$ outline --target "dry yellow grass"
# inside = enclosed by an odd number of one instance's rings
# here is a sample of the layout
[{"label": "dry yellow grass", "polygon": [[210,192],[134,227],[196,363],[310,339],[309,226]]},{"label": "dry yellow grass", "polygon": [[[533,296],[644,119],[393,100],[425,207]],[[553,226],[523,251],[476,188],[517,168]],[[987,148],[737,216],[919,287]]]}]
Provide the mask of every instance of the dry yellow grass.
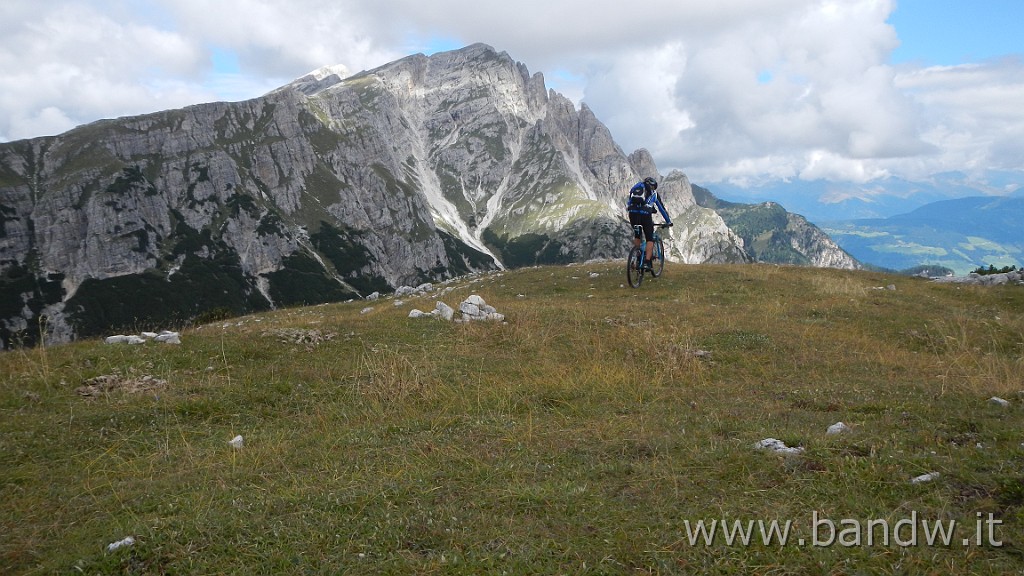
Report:
[{"label": "dry yellow grass", "polygon": [[[6,353],[0,356],[0,567],[2,573],[467,573],[902,573],[997,574],[1021,571],[1024,443],[1024,291],[1019,287],[971,288],[874,273],[767,266],[667,266],[664,277],[630,290],[620,262],[520,270],[461,279],[397,307],[390,301],[330,305],[271,312],[182,330],[182,345],[111,346],[95,341]],[[812,537],[812,515],[832,519],[957,521],[959,529],[951,545],[846,545],[703,543],[689,539],[688,524],[711,519],[792,521],[793,539]],[[506,315],[506,321],[463,324],[406,317],[411,307],[429,311],[438,298],[453,306],[474,292]],[[135,393],[110,385],[85,398],[75,390],[92,382],[163,382]],[[976,521],[991,514],[1001,545],[974,542]],[[805,451],[781,457],[752,448],[768,436]],[[131,534],[136,545],[108,553],[104,546]],[[911,477],[939,471],[937,481],[911,485]],[[825,428],[842,420],[852,431],[828,436]],[[237,434],[246,438],[241,450],[227,444]],[[1009,400],[1007,408],[988,403],[993,395]]]}]

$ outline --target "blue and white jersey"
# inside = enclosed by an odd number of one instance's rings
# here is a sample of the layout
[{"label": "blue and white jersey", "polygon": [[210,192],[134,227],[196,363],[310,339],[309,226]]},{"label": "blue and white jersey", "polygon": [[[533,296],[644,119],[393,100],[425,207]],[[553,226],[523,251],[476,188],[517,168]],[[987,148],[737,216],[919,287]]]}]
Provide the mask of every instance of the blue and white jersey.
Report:
[{"label": "blue and white jersey", "polygon": [[626,207],[627,211],[631,213],[653,214],[656,210],[660,213],[666,223],[670,224],[671,220],[656,190],[651,190],[642,180],[632,187],[630,191],[630,196],[644,196],[645,200],[641,206],[634,206],[631,200],[627,200]]}]

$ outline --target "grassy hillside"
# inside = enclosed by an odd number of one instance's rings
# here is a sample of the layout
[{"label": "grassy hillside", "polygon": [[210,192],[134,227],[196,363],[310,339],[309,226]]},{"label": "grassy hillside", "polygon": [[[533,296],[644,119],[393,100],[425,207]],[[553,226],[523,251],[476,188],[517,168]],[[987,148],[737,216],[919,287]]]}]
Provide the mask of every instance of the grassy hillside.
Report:
[{"label": "grassy hillside", "polygon": [[[3,574],[537,573],[762,573],[995,574],[1024,571],[1024,288],[977,288],[874,273],[770,266],[666,266],[665,275],[634,290],[624,286],[623,264],[618,262],[527,269],[452,282],[448,294],[394,301],[359,302],[282,310],[183,330],[181,344],[107,345],[97,340],[4,353],[0,358],[0,568]],[[792,522],[786,545],[754,533],[749,544],[689,537],[698,522]],[[412,307],[430,311],[438,298],[454,306],[474,292],[498,309],[507,322],[454,323],[406,317]],[[789,457],[753,448],[766,437],[805,449]],[[935,525],[954,528],[949,545],[924,540]],[[826,429],[841,420],[852,430],[829,436]],[[110,552],[106,546],[128,536],[136,543]],[[911,478],[938,472],[931,482],[911,483]],[[1011,401],[1006,408],[988,402],[995,395]],[[241,449],[228,444],[237,434],[245,438]]]}]

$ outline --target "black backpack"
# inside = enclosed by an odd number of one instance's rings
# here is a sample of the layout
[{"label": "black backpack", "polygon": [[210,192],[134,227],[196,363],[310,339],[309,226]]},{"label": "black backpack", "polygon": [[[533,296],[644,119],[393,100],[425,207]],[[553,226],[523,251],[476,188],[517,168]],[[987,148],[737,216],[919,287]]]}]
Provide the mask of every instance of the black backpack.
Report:
[{"label": "black backpack", "polygon": [[630,189],[628,204],[631,209],[637,209],[643,207],[647,200],[650,193],[647,185],[643,184],[642,188],[638,189],[635,187]]}]

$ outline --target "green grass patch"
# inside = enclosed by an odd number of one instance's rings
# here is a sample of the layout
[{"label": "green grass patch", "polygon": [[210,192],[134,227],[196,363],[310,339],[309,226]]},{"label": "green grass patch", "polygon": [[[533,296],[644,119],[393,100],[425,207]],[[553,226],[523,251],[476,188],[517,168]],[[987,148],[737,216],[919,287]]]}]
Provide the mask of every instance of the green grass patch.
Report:
[{"label": "green grass patch", "polygon": [[[0,356],[0,567],[4,574],[501,573],[725,573],[1005,574],[1022,571],[1024,431],[1024,292],[1018,287],[969,288],[877,273],[770,266],[668,264],[662,277],[628,289],[622,262],[532,268],[458,279],[397,306],[392,299],[277,310],[185,329],[180,344],[106,345],[96,340],[6,352]],[[765,544],[756,531],[750,542],[690,539],[697,522],[791,522],[790,542]],[[474,292],[507,316],[505,322],[455,323],[407,317],[409,309],[431,310],[437,299],[454,306]],[[920,522],[957,522],[951,544],[926,544]],[[753,449],[754,443],[771,436],[804,451],[788,457]],[[903,546],[892,539],[898,521],[917,520],[917,543]],[[977,522],[991,519],[995,541],[975,541]],[[876,532],[843,532],[845,520],[874,524]],[[107,545],[131,535],[135,545],[108,552]],[[840,420],[852,431],[828,436],[826,428]],[[911,478],[938,471],[932,482],[910,483]],[[836,524],[831,544],[821,544],[829,535],[822,519]],[[988,403],[993,395],[1010,400],[1008,408]],[[227,443],[238,434],[246,443],[238,450]],[[87,384],[114,383],[98,392]]]}]

